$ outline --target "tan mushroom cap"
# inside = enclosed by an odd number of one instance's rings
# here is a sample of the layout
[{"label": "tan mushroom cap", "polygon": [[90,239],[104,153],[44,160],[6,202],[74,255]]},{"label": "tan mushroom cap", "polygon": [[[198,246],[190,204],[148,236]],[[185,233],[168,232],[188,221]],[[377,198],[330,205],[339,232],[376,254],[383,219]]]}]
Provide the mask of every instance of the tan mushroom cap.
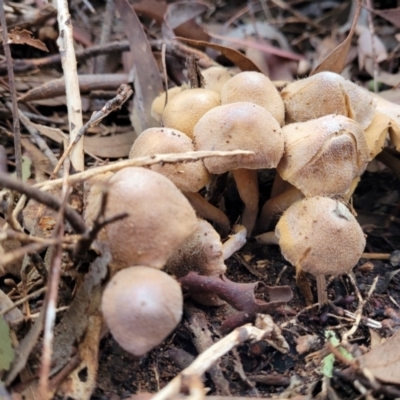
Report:
[{"label": "tan mushroom cap", "polygon": [[180,286],[174,279],[164,272],[156,269],[143,266],[136,266],[127,268],[118,272],[107,285],[102,296],[101,309],[107,324],[114,338],[123,349],[138,357],[143,355],[158,345],[174,330],[181,320],[183,305],[183,298]]},{"label": "tan mushroom cap", "polygon": [[280,92],[285,105],[286,115],[286,123],[302,122],[317,118],[331,114],[340,114],[355,120],[363,129],[367,128],[373,119],[376,106],[374,99],[362,88],[333,72],[321,72],[307,78],[299,80],[288,85]]},{"label": "tan mushroom cap", "polygon": [[[194,146],[191,138],[178,130],[167,128],[149,128],[141,133],[135,141],[129,153],[129,158],[148,156],[155,154],[180,153],[194,151]],[[195,162],[167,164],[162,165],[158,164],[150,166],[150,169],[159,173],[167,177],[181,190],[187,192],[197,192],[202,188],[207,185],[210,179],[209,174],[204,165],[203,161],[199,160]]]},{"label": "tan mushroom cap", "polygon": [[229,79],[231,79],[234,74],[228,69],[224,67],[217,66],[213,66],[201,71],[201,72],[205,82],[204,89],[211,90],[217,92],[219,95],[223,86]]},{"label": "tan mushroom cap", "polygon": [[198,219],[197,228],[194,233],[187,238],[184,243],[168,260],[164,270],[179,278],[184,276],[192,271],[197,272],[202,275],[217,275],[226,273],[226,267],[223,256],[223,248],[220,237],[211,224],[204,220]]},{"label": "tan mushroom cap", "polygon": [[363,131],[359,125],[352,120],[341,115],[330,115],[304,122],[285,125],[282,129],[285,140],[285,152],[277,169],[282,178],[297,187],[307,196],[344,194],[349,189],[354,178],[360,175],[365,169],[370,158],[369,151]]},{"label": "tan mushroom cap", "polygon": [[216,107],[205,114],[199,121],[194,129],[194,142],[196,150],[216,150],[227,151],[240,149],[254,151],[255,155],[243,155],[228,157],[210,157],[204,160],[205,165],[208,171],[213,174],[219,174],[240,168],[251,169],[272,168],[276,167],[282,157],[284,145],[280,126],[276,120],[264,107],[248,102],[237,102]]},{"label": "tan mushroom cap", "polygon": [[197,88],[185,90],[173,97],[168,103],[164,110],[162,117],[162,121],[165,127],[180,130],[190,137],[193,137],[193,129],[198,121],[206,112],[220,104],[220,98],[219,94],[211,90]]},{"label": "tan mushroom cap", "polygon": [[[134,265],[144,265],[156,268],[162,268],[172,253],[179,248],[187,237],[196,229],[197,221],[194,211],[185,197],[169,179],[153,171],[144,168],[130,167],[119,171],[108,181],[108,199],[105,218],[125,212],[130,215],[126,218],[105,226],[106,236],[101,235],[100,239],[109,246],[112,256],[112,267],[118,269]],[[90,202],[87,207],[91,206]]]},{"label": "tan mushroom cap", "polygon": [[324,197],[314,197],[301,200],[293,204],[286,210],[277,224],[275,232],[283,255],[292,265],[314,275],[338,275],[349,272],[356,264],[360,258],[366,243],[362,229],[354,217],[345,205],[339,201]]},{"label": "tan mushroom cap", "polygon": [[[166,92],[163,92],[153,100],[151,107],[151,116],[159,123],[162,119],[162,115],[164,111],[166,99]],[[186,89],[185,87],[184,87],[179,86],[168,89],[168,101],[169,101],[176,95]]]},{"label": "tan mushroom cap", "polygon": [[271,113],[281,126],[284,124],[285,114],[284,104],[280,95],[275,86],[270,79],[261,73],[252,71],[247,71],[237,74],[224,84],[221,90],[221,105],[238,102],[250,102],[258,105],[264,108]]}]

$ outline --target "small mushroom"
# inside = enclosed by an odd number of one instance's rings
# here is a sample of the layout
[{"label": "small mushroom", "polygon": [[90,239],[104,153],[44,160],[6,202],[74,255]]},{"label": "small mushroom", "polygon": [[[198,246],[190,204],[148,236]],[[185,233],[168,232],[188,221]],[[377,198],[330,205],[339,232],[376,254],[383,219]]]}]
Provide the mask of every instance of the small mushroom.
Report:
[{"label": "small mushroom", "polygon": [[257,169],[276,167],[282,157],[284,144],[280,126],[276,120],[264,107],[248,102],[237,102],[216,107],[205,114],[194,127],[194,142],[196,150],[248,150],[253,151],[255,155],[233,156],[221,158],[215,157],[210,157],[204,160],[205,165],[208,171],[213,174],[221,174],[231,170],[234,177],[240,197],[245,204],[245,208],[242,219],[242,223],[246,228],[249,236],[254,226],[258,211],[259,191],[258,193]]},{"label": "small mushroom", "polygon": [[318,300],[321,305],[327,302],[325,275],[338,275],[350,272],[360,258],[366,243],[362,229],[347,207],[339,201],[324,197],[316,196],[298,201],[290,206],[283,214],[276,227],[275,231],[283,255],[290,263],[296,267],[296,278],[299,285],[305,292],[309,303],[312,299],[311,292],[308,284],[304,277],[304,271],[313,274],[317,279]]},{"label": "small mushroom", "polygon": [[299,80],[289,84],[280,92],[285,105],[286,117],[286,123],[302,122],[317,118],[331,114],[337,114],[345,116],[355,120],[363,129],[367,128],[373,119],[376,106],[374,99],[362,88],[333,72],[321,72],[307,78]]},{"label": "small mushroom", "polygon": [[186,89],[186,87],[182,86],[179,86],[168,89],[167,93],[165,92],[162,93],[153,100],[151,107],[151,115],[157,122],[161,122],[164,109],[166,105],[167,95],[168,93],[168,101],[169,101],[176,95]]},{"label": "small mushroom", "polygon": [[206,112],[215,107],[220,105],[220,95],[214,91],[200,88],[196,88],[185,90],[176,95],[169,101],[164,110],[162,117],[162,121],[164,126],[182,131],[191,138],[193,137],[193,129],[198,121]]},{"label": "small mushroom", "polygon": [[221,105],[237,102],[248,102],[256,104],[266,109],[278,122],[281,127],[284,123],[285,113],[284,105],[281,97],[275,86],[270,79],[261,73],[252,71],[247,71],[237,74],[225,83],[221,90]]},{"label": "small mushroom", "polygon": [[112,335],[121,347],[135,356],[140,357],[161,343],[177,326],[181,320],[183,307],[183,298],[180,286],[175,279],[164,272],[153,268],[141,266],[127,268],[116,273],[106,287],[102,296],[101,307],[103,315]]},{"label": "small mushroom", "polygon": [[[167,177],[183,192],[200,217],[211,220],[216,223],[224,237],[228,234],[230,227],[229,219],[221,210],[211,204],[203,197],[198,192],[210,182],[210,176],[202,160],[185,163],[161,164],[155,164],[149,168]],[[176,153],[181,153],[194,151],[194,146],[192,140],[184,133],[174,129],[166,128],[149,128],[140,134],[133,144],[129,154],[129,158],[147,156],[155,154]]]},{"label": "small mushroom", "polygon": [[[156,268],[162,268],[171,254],[180,247],[186,238],[196,229],[197,219],[194,211],[185,197],[169,179],[153,171],[143,168],[131,167],[120,170],[116,173],[105,183],[108,188],[108,200],[105,215],[105,219],[124,212],[128,213],[128,217],[107,225],[99,235],[99,242],[109,247],[112,255],[112,269],[119,269],[135,265],[144,265]],[[90,216],[96,215],[100,206],[101,199],[98,186],[93,186],[91,190],[92,195],[87,205],[85,215]]]},{"label": "small mushroom", "polygon": [[221,93],[222,86],[230,79],[232,78],[233,74],[228,68],[217,66],[213,66],[201,71],[201,72],[205,82],[204,89],[215,91],[219,94]]},{"label": "small mushroom", "polygon": [[287,125],[282,128],[285,141],[285,152],[277,168],[280,176],[302,191],[305,196],[344,194],[349,189],[354,178],[363,173],[370,159],[369,152],[364,133],[360,126],[352,120],[341,115],[328,115],[316,119]]}]

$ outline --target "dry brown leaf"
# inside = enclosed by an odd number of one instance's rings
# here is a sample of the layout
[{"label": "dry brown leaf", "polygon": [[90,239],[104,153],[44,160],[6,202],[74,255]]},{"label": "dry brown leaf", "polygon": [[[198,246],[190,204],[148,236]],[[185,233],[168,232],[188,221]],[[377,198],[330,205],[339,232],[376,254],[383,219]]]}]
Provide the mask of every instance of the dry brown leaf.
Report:
[{"label": "dry brown leaf", "polygon": [[227,58],[243,71],[254,71],[261,72],[257,66],[254,63],[241,53],[231,48],[213,43],[205,42],[206,41],[193,40],[181,37],[176,37],[175,39],[185,42],[195,47],[209,47],[220,52]]},{"label": "dry brown leaf", "polygon": [[377,10],[373,10],[374,13],[387,20],[397,27],[400,28],[400,8],[394,8],[396,9]]},{"label": "dry brown leaf", "polygon": [[311,73],[310,75],[313,75],[319,72],[326,71],[341,73],[344,68],[346,64],[347,56],[350,49],[352,38],[354,34],[357,22],[361,9],[361,2],[362,1],[358,0],[357,7],[349,34],[344,41],[331,52]]},{"label": "dry brown leaf", "polygon": [[99,157],[108,158],[117,158],[124,157],[128,156],[133,143],[136,136],[134,132],[129,132],[125,133],[111,136],[98,137],[94,137],[84,136],[84,149],[89,153],[95,155]]},{"label": "dry brown leaf", "polygon": [[180,26],[205,12],[210,6],[209,4],[199,1],[179,1],[168,5],[168,6],[164,15],[164,23],[162,29],[164,39],[172,40],[175,35],[174,32],[175,29]]},{"label": "dry brown leaf", "polygon": [[394,335],[381,344],[375,347],[365,355],[361,356],[359,360],[361,364],[361,366],[367,368],[375,377],[383,382],[393,384],[400,384],[400,329]]},{"label": "dry brown leaf", "polygon": [[131,120],[134,128],[137,135],[146,129],[153,126],[157,126],[157,122],[151,117],[151,106],[152,102],[163,90],[162,83],[158,67],[142,25],[134,10],[126,0],[116,0],[115,3],[121,17],[129,43],[134,62],[134,86],[135,92],[133,102],[133,108],[131,116]]},{"label": "dry brown leaf", "polygon": [[10,32],[9,31],[8,38],[8,43],[13,44],[25,44],[36,48],[40,50],[48,52],[49,51],[46,45],[41,41],[32,37],[32,32],[29,31],[24,29],[21,29],[17,27]]}]

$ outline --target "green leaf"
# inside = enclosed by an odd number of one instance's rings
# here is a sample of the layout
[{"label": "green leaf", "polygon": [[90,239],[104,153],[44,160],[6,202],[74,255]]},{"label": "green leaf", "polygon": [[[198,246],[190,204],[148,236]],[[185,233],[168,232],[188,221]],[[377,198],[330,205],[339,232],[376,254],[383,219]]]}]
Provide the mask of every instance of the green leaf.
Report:
[{"label": "green leaf", "polygon": [[14,350],[11,343],[10,330],[8,325],[4,319],[0,316],[0,371],[8,370],[14,358]]}]

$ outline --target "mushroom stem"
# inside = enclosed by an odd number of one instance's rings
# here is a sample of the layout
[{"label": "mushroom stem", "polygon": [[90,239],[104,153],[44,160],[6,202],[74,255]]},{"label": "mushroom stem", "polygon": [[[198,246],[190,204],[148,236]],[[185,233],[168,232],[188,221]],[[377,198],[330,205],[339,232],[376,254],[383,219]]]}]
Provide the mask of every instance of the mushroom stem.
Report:
[{"label": "mushroom stem", "polygon": [[270,225],[273,218],[283,213],[290,205],[304,197],[301,191],[295,187],[291,187],[291,188],[287,190],[275,197],[269,199],[262,207],[259,219],[258,226],[258,230],[268,230]]},{"label": "mushroom stem", "polygon": [[223,211],[222,211],[208,202],[207,200],[198,193],[188,192],[183,192],[183,193],[197,213],[199,217],[204,218],[202,219],[210,220],[216,223],[219,232],[221,237],[225,237],[229,234],[230,228],[230,223],[228,218]]},{"label": "mushroom stem", "polygon": [[233,229],[234,234],[230,235],[227,241],[222,245],[223,257],[224,260],[228,259],[234,253],[242,248],[246,242],[246,238],[247,232],[246,228],[242,225],[235,225]]},{"label": "mushroom stem", "polygon": [[307,306],[313,304],[314,300],[312,293],[310,284],[307,278],[306,273],[299,267],[301,266],[296,266],[296,283],[305,298]]},{"label": "mushroom stem", "polygon": [[318,275],[316,276],[317,288],[317,292],[319,307],[321,307],[326,304],[328,304],[327,287],[326,283],[326,279],[324,275]]},{"label": "mushroom stem", "polygon": [[233,176],[235,180],[238,192],[241,198],[245,205],[242,217],[242,223],[247,230],[247,236],[250,236],[254,227],[256,220],[258,212],[258,204],[259,192],[257,176],[257,171],[253,170],[240,168],[232,171]]},{"label": "mushroom stem", "polygon": [[276,171],[276,173],[273,184],[271,189],[271,193],[270,197],[273,198],[278,196],[283,193],[287,190],[293,187],[288,181],[283,180],[278,171]]},{"label": "mushroom stem", "polygon": [[279,245],[279,240],[274,231],[270,231],[256,236],[255,238],[257,242],[257,243],[261,244],[272,245]]}]

